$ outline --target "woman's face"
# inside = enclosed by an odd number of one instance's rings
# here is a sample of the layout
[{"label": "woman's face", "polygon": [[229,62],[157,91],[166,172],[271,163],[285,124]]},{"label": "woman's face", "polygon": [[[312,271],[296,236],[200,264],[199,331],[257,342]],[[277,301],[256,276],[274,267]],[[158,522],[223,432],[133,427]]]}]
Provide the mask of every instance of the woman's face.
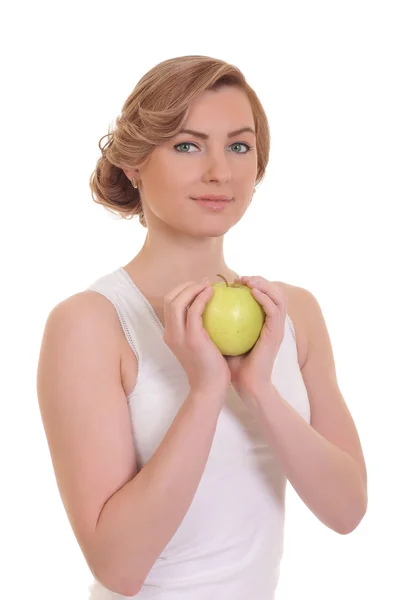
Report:
[{"label": "woman's face", "polygon": [[[254,131],[255,127],[251,105],[245,93],[238,88],[225,86],[216,91],[207,91],[193,101],[182,129],[200,132],[204,137],[198,136],[193,133],[179,133],[176,137],[161,145],[155,147],[147,162],[139,171],[137,177],[147,223],[150,228],[154,219],[163,221],[173,227],[190,233],[210,235],[222,235],[241,219],[252,199],[257,173],[256,136],[249,130],[232,135],[228,134],[246,127]],[[223,210],[215,212],[193,201],[193,197],[210,194],[226,195],[234,199]],[[131,177],[137,175],[133,171]]]}]

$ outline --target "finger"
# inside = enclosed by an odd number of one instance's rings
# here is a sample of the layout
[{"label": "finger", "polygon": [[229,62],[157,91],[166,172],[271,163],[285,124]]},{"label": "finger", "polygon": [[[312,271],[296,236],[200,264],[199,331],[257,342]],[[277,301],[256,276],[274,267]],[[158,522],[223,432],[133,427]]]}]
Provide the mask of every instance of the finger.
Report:
[{"label": "finger", "polygon": [[[188,282],[179,286],[164,298],[164,308],[166,327],[170,333],[178,336],[178,339],[182,340],[185,334],[186,322],[186,308],[209,283],[189,283]],[[175,290],[180,290],[174,296]]]},{"label": "finger", "polygon": [[261,277],[253,277],[251,278],[247,278],[246,285],[252,289],[257,288],[263,293],[270,297],[276,305],[282,308],[286,306],[287,302],[287,298],[280,289],[269,281]]},{"label": "finger", "polygon": [[177,320],[176,315],[174,318],[173,309],[173,303],[176,299],[182,292],[197,283],[193,281],[188,281],[179,285],[172,290],[164,296],[164,305],[163,309],[164,311],[165,327],[164,338],[166,335],[168,336],[174,332],[177,333],[176,328],[178,327],[178,332],[183,329],[177,325]]},{"label": "finger", "polygon": [[283,324],[286,320],[287,308],[285,303],[278,304],[266,294],[257,288],[252,288],[252,292],[253,296],[262,307],[266,316],[265,318],[263,327],[260,335],[263,336],[268,332],[278,335],[282,333]]},{"label": "finger", "polygon": [[187,311],[187,315],[186,328],[189,339],[195,339],[203,332],[203,324],[202,315],[205,309],[206,305],[211,299],[214,293],[214,288],[209,284],[195,299]]},{"label": "finger", "polygon": [[183,283],[182,283],[176,287],[167,294],[164,297],[164,301],[168,304],[170,304],[182,291],[190,286],[195,284],[199,282],[191,281],[187,281]]},{"label": "finger", "polygon": [[268,318],[269,317],[274,317],[279,312],[279,306],[267,295],[257,288],[252,288],[252,295],[262,307]]}]

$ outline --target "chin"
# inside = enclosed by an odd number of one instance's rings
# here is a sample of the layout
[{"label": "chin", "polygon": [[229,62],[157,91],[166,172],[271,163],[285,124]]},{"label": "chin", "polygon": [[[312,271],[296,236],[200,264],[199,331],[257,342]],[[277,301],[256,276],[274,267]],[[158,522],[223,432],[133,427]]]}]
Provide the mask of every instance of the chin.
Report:
[{"label": "chin", "polygon": [[220,237],[224,235],[236,224],[221,217],[213,221],[215,222],[206,221],[199,223],[193,223],[191,227],[192,231],[196,234],[201,236],[214,237]]}]

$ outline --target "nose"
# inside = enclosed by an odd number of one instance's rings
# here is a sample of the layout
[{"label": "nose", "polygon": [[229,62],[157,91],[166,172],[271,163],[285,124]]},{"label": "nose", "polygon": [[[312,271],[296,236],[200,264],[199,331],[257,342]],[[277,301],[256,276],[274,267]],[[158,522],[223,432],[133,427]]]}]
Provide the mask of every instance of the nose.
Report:
[{"label": "nose", "polygon": [[211,153],[211,151],[207,160],[204,177],[207,181],[216,181],[222,183],[230,180],[232,175],[231,170],[228,159],[224,151],[220,152],[221,151]]}]

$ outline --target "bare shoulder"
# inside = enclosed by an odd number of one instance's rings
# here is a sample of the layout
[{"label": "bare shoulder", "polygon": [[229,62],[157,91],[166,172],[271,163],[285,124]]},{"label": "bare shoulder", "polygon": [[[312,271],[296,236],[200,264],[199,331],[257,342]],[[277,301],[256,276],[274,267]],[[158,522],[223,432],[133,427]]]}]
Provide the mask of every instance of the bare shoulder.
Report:
[{"label": "bare shoulder", "polygon": [[59,302],[51,311],[50,316],[55,314],[59,315],[63,314],[65,317],[74,315],[76,317],[80,315],[84,310],[86,318],[88,316],[88,312],[93,315],[93,319],[106,317],[108,322],[110,321],[118,319],[115,309],[110,301],[106,297],[99,293],[91,290],[86,290],[70,296]]},{"label": "bare shoulder", "polygon": [[308,341],[306,313],[307,297],[310,293],[304,288],[280,281],[271,282],[282,291],[288,300],[288,314],[292,322],[295,329],[298,358],[300,369],[304,366],[307,357]]},{"label": "bare shoulder", "polygon": [[126,395],[130,393],[136,383],[137,369],[137,360],[128,343],[121,326],[117,312],[113,304],[103,295],[93,290],[86,290],[77,293],[63,300],[53,308],[49,316],[48,320],[57,318],[69,323],[69,327],[76,326],[85,328],[87,335],[97,336],[101,329],[101,335],[108,340],[110,348],[114,348],[114,353],[119,363],[121,382]]},{"label": "bare shoulder", "polygon": [[89,329],[101,325],[104,333],[109,335],[111,340],[121,343],[124,337],[117,312],[112,302],[103,295],[93,290],[86,290],[77,293],[69,297],[62,301],[54,307],[50,314],[55,313],[64,314],[65,318],[70,318],[79,319],[83,327],[86,323]]}]

